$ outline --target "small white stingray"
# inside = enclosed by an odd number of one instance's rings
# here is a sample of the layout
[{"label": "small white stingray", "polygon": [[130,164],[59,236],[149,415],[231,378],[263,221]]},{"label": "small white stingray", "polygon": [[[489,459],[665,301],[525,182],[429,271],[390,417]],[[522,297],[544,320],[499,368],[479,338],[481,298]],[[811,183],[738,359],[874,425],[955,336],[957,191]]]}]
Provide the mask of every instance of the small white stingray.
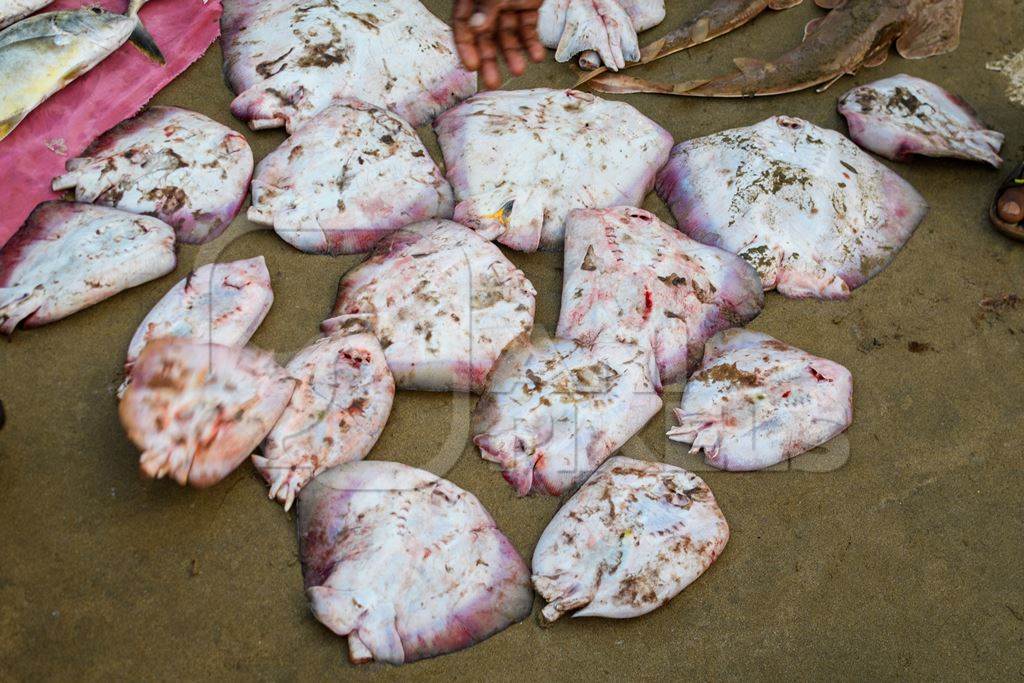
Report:
[{"label": "small white stingray", "polygon": [[821,445],[844,431],[852,422],[852,376],[845,367],[783,343],[767,335],[742,329],[732,329],[715,336],[708,342],[702,367],[692,375],[686,386],[680,408],[675,411],[680,424],[668,432],[669,439],[692,444],[691,452],[704,451],[706,462],[716,468],[733,471],[757,470],[772,466]]},{"label": "small white stingray", "polygon": [[532,565],[534,587],[549,604],[543,608],[542,616],[548,623],[571,611],[574,617],[632,618],[647,613],[667,602],[703,574],[720,555],[729,539],[729,527],[708,485],[697,476],[678,467],[617,456],[606,461],[558,511],[541,536],[534,553]]}]

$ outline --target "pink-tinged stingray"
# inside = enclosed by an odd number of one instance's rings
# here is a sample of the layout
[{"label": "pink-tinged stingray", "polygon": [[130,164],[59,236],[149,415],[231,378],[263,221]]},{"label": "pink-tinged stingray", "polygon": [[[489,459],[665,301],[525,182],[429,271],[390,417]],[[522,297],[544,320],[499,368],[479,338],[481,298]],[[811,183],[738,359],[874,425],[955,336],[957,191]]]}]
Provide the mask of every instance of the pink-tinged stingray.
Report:
[{"label": "pink-tinged stingray", "polygon": [[174,230],[158,219],[91,205],[62,202],[47,202],[37,207],[20,230],[0,251],[0,333],[10,335],[20,322],[24,328],[37,327],[63,318],[106,299],[126,289],[142,284],[171,272],[176,264]]},{"label": "pink-tinged stingray", "polygon": [[705,341],[719,330],[747,323],[759,314],[764,302],[760,278],[752,267],[736,255],[692,240],[646,211],[628,206],[608,209],[576,210],[566,220],[564,275],[561,310],[557,336],[590,344],[602,336],[616,336],[626,329],[646,335],[654,349],[661,381],[666,384],[680,380],[699,362]]},{"label": "pink-tinged stingray", "polygon": [[265,318],[274,300],[269,274],[263,256],[250,259],[224,263],[207,264],[192,272],[168,291],[160,301],[151,309],[137,329],[129,345],[125,366],[126,376],[130,374],[135,363],[145,346],[154,339],[172,337],[233,347],[244,347]]},{"label": "pink-tinged stingray", "polygon": [[961,98],[928,81],[907,75],[900,75],[853,88],[839,100],[838,111],[846,118],[852,139],[861,146],[886,158],[902,161],[916,155],[960,158],[988,163],[997,168],[1003,164],[999,152],[1005,138],[1003,134],[987,128],[979,119],[974,109]]},{"label": "pink-tinged stingray", "polygon": [[657,192],[671,207],[681,230],[697,240],[736,253],[752,264],[761,276],[765,290],[776,289],[786,296],[797,298],[843,299],[888,265],[928,211],[925,201],[907,182],[838,133],[797,118],[777,116],[750,127],[735,129],[678,144],[658,179]]},{"label": "pink-tinged stingray", "polygon": [[852,376],[845,367],[783,343],[765,334],[734,328],[721,333],[708,342],[703,364],[686,385],[680,408],[675,411],[680,424],[668,432],[669,439],[690,444],[692,454],[703,450],[708,465],[728,471],[750,471],[770,467],[823,444],[844,431],[852,422]]},{"label": "pink-tinged stingray", "polygon": [[315,253],[345,254],[367,252],[379,238],[402,226],[432,218],[451,217],[453,205],[452,191],[413,128],[399,117],[387,111],[356,100],[338,100],[298,128],[286,142],[261,161],[253,186],[253,202],[248,214],[251,221],[271,225],[284,240],[303,251]]},{"label": "pink-tinged stingray", "polygon": [[0,30],[9,26],[50,4],[53,0],[0,0]]},{"label": "pink-tinged stingray", "polygon": [[423,470],[392,462],[359,461],[332,468],[314,479],[300,494],[298,508],[299,543],[306,589],[314,616],[334,633],[348,638],[349,659],[354,663],[385,662],[396,665],[463,649],[481,641],[524,619],[531,612],[533,599],[528,567],[475,496]]},{"label": "pink-tinged stingray", "polygon": [[539,9],[538,35],[544,45],[556,51],[556,61],[565,62],[579,55],[581,67],[594,69],[602,64],[613,70],[624,68],[626,63],[638,60],[640,56],[637,34],[661,23],[665,16],[665,0],[546,0]]},{"label": "pink-tinged stingray", "polygon": [[[635,64],[627,64],[626,68],[643,65],[674,53],[682,51],[711,40],[742,26],[769,9],[782,10],[798,5],[803,0],[714,0],[703,10],[686,20],[680,27],[641,49]],[[584,83],[606,72],[606,68],[597,68],[583,75],[577,85]],[[581,63],[582,68],[588,67]]]},{"label": "pink-tinged stingray", "polygon": [[342,329],[300,351],[287,366],[286,371],[299,382],[288,406],[264,442],[261,456],[253,455],[253,462],[270,486],[269,496],[282,502],[287,511],[300,490],[310,481],[328,468],[364,458],[374,446],[389,417],[395,390],[394,382],[377,338],[371,334]]},{"label": "pink-tinged stingray", "polygon": [[492,365],[509,342],[532,329],[536,291],[526,277],[497,248],[470,229],[448,220],[433,220],[409,226],[387,236],[378,242],[368,259],[347,273],[341,280],[332,318],[322,325],[328,334],[353,318],[366,319],[379,340],[398,388],[434,391],[481,391]]},{"label": "pink-tinged stingray", "polygon": [[522,251],[557,248],[562,244],[564,219],[574,209],[640,204],[651,189],[655,173],[666,161],[673,141],[669,133],[628,104],[604,100],[579,91],[543,89],[483,92],[438,118],[435,127],[458,203],[454,219],[476,230],[483,236]]},{"label": "pink-tinged stingray", "polygon": [[151,478],[170,476],[182,485],[204,488],[220,482],[246,459],[274,425],[287,405],[297,382],[275,363],[271,354],[255,349],[231,347],[177,338],[164,338],[149,342],[136,362],[119,409],[121,421],[129,437],[142,452],[140,464],[141,473]]},{"label": "pink-tinged stingray", "polygon": [[499,464],[504,476],[521,497],[533,491],[558,497],[582,481],[651,419],[662,407],[656,364],[649,346],[626,337],[619,339],[602,337],[588,347],[565,339],[543,339],[532,343],[526,335],[510,344],[495,364],[488,379],[487,389],[477,404],[473,417],[474,442],[479,448],[482,459]]},{"label": "pink-tinged stingray", "polygon": [[74,190],[75,201],[100,204],[131,212],[152,215],[173,226],[181,243],[202,243],[214,239],[226,229],[242,206],[253,169],[253,154],[243,136],[203,115],[174,107],[152,107],[136,117],[120,124],[97,139],[78,157],[68,161],[65,174],[55,179],[52,186],[55,191]]},{"label": "pink-tinged stingray", "polygon": [[629,618],[643,615],[663,605],[703,574],[722,552],[729,538],[729,526],[707,483],[689,471],[667,464],[646,462],[619,456],[608,459],[554,516],[537,543],[532,562],[534,588],[548,603],[541,612],[548,623],[571,611],[573,617]]},{"label": "pink-tinged stingray", "polygon": [[654,82],[622,75],[604,74],[590,82],[597,91],[619,93],[645,92],[700,97],[743,97],[782,94],[824,84],[828,85],[846,75],[854,74],[862,67],[876,67],[886,60],[893,43],[902,57],[909,59],[920,59],[951,52],[959,46],[964,0],[817,0],[818,6],[832,10],[825,16],[811,21],[806,27],[804,41],[800,46],[769,62],[744,58],[734,60],[739,72],[713,78],[674,84]]},{"label": "pink-tinged stingray", "polygon": [[476,91],[476,76],[462,67],[456,52],[452,30],[416,0],[233,0],[226,5],[222,21],[225,70],[230,85],[238,95],[232,104],[232,112],[256,129],[285,126],[290,130],[340,97],[353,97],[392,110],[415,127],[430,121],[433,117]]}]

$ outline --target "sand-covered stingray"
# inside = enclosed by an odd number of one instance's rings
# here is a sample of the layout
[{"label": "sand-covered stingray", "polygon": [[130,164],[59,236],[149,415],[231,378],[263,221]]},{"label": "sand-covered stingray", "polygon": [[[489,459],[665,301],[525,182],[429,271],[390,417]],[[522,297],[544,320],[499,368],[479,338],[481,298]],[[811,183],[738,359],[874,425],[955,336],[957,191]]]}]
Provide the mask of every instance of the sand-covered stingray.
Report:
[{"label": "sand-covered stingray", "polygon": [[709,340],[703,364],[686,385],[680,408],[675,411],[679,425],[668,432],[669,439],[691,444],[691,452],[703,451],[708,465],[728,471],[749,471],[769,467],[821,445],[844,431],[852,422],[852,375],[843,365],[813,355],[761,333],[733,328]]},{"label": "sand-covered stingray", "polygon": [[290,508],[296,495],[310,481],[328,468],[365,457],[377,441],[389,416],[395,392],[394,381],[377,337],[361,330],[362,325],[354,325],[318,340],[298,353],[285,368],[299,382],[288,406],[264,442],[261,456],[253,456],[253,462],[270,486],[269,496],[283,503],[286,510]]},{"label": "sand-covered stingray", "polygon": [[960,97],[926,80],[902,74],[853,88],[839,99],[838,110],[846,118],[852,138],[861,146],[886,158],[902,161],[914,156],[949,157],[985,162],[999,169],[1002,163],[999,153],[1005,135],[987,127],[969,104]]},{"label": "sand-covered stingray", "polygon": [[475,408],[473,416],[474,441],[483,459],[500,465],[503,475],[521,497],[533,491],[558,496],[582,481],[639,430],[662,408],[661,387],[649,343],[603,337],[586,346],[564,339],[541,339],[534,341],[524,337],[509,344],[490,372],[487,389]]},{"label": "sand-covered stingray", "polygon": [[788,297],[801,298],[843,299],[886,267],[911,235],[927,211],[926,203],[911,185],[840,134],[794,117],[778,116],[749,127],[729,130],[676,145],[669,162],[658,176],[657,193],[669,204],[683,232],[698,240],[738,254],[756,268],[766,290],[774,288]]},{"label": "sand-covered stingray", "polygon": [[475,496],[428,472],[394,462],[360,461],[335,467],[317,477],[300,494],[298,506],[298,531],[304,581],[314,616],[334,633],[348,638],[349,659],[354,663],[381,662],[401,664],[466,648],[528,617],[534,600],[527,565]]},{"label": "sand-covered stingray", "polygon": [[476,91],[476,75],[464,69],[459,62],[451,29],[416,0],[232,0],[224,5],[222,42],[227,80],[237,94],[231,111],[257,129],[286,126],[289,131],[340,97],[356,97],[370,104],[390,109],[416,127],[430,121],[434,116]]},{"label": "sand-covered stingray", "polygon": [[176,263],[174,230],[158,219],[94,205],[55,201],[41,204],[30,216],[24,225],[0,251],[0,333],[10,335],[20,322],[24,328],[37,327],[63,318],[127,289],[147,282],[173,271]]},{"label": "sand-covered stingray", "polygon": [[534,586],[548,603],[541,612],[544,620],[550,622],[569,612],[574,617],[630,618],[645,614],[664,604],[703,574],[722,552],[729,538],[729,526],[709,487],[699,477],[679,467],[616,456],[606,461],[556,514],[543,533],[535,549],[532,564]]},{"label": "sand-covered stingray", "polygon": [[403,226],[429,219],[452,217],[453,191],[412,127],[393,112],[355,100],[341,98],[295,129],[294,133],[277,149],[261,161],[252,185],[253,200],[247,216],[254,222],[271,225],[282,239],[304,252],[346,254],[368,251],[379,238]]},{"label": "sand-covered stingray", "polygon": [[278,366],[270,353],[250,348],[238,348],[177,338],[164,338],[149,342],[135,364],[128,387],[118,409],[121,421],[129,437],[141,451],[140,468],[144,475],[153,478],[172,477],[181,485],[205,488],[222,480],[247,458],[275,424],[287,405],[297,382]]},{"label": "sand-covered stingray", "polygon": [[600,337],[614,338],[628,332],[646,337],[654,349],[661,380],[665,385],[679,380],[699,362],[705,341],[720,330],[748,322],[759,314],[764,302],[761,283],[756,271],[744,260],[728,252],[693,240],[646,211],[631,207],[616,207],[609,209],[583,209],[572,212],[566,222],[564,280],[557,336],[590,344]]},{"label": "sand-covered stingray", "polygon": [[381,239],[366,260],[342,276],[332,318],[322,324],[328,334],[357,320],[366,320],[380,341],[397,386],[402,389],[437,391],[482,391],[491,366],[509,342],[532,329],[536,292],[523,273],[510,262],[496,246],[464,226],[445,220],[434,220],[407,226]]},{"label": "sand-covered stingray", "polygon": [[253,169],[253,154],[244,136],[201,114],[175,107],[156,106],[115,127],[95,140],[80,156],[68,161],[65,174],[55,179],[52,186],[55,191],[73,190],[76,201],[100,204],[131,212],[156,216],[175,228],[179,242],[202,243],[214,239],[226,229],[238,212],[246,196]]},{"label": "sand-covered stingray", "polygon": [[580,91],[541,88],[515,91],[489,91],[473,97],[438,118],[435,127],[456,197],[455,220],[520,252],[559,248],[563,240],[565,218],[573,209],[642,204],[657,171],[665,162],[672,143],[671,134],[627,103],[611,101]]},{"label": "sand-covered stingray", "polygon": [[904,59],[920,59],[951,52],[958,47],[965,0],[815,0],[819,6],[830,10],[829,14],[809,22],[801,45],[770,61],[747,58],[735,58],[737,72],[706,79],[692,80],[676,84],[655,82],[620,74],[602,74],[589,82],[597,91],[617,93],[645,92],[700,97],[743,97],[780,94],[831,83],[864,67],[878,66],[886,60],[893,44]]},{"label": "sand-covered stingray", "polygon": [[207,264],[190,273],[167,292],[146,316],[131,339],[125,363],[126,375],[130,373],[141,352],[150,341],[168,336],[235,347],[244,347],[265,318],[273,302],[273,292],[264,257],[260,256],[249,259],[224,263]]}]

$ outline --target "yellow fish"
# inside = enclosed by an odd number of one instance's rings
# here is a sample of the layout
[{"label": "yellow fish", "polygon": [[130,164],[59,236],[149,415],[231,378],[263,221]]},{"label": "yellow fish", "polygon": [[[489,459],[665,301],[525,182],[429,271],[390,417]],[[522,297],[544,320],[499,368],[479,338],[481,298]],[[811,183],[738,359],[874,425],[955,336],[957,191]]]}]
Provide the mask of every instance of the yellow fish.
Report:
[{"label": "yellow fish", "polygon": [[152,39],[139,22],[138,11],[147,0],[132,0],[128,12],[124,15],[111,13],[95,7],[41,14],[17,23],[0,32],[0,74],[18,75],[0,82],[0,141],[4,138],[32,111],[49,97],[83,74],[89,71],[130,39],[145,53],[163,64],[163,58]]}]

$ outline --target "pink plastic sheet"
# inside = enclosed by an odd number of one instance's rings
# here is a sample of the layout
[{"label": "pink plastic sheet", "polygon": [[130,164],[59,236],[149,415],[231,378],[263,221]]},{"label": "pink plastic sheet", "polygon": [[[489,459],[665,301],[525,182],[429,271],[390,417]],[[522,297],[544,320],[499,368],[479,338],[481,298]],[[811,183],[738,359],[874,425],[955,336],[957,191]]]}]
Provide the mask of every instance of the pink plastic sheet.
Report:
[{"label": "pink plastic sheet", "polygon": [[[0,142],[0,241],[0,247],[15,233],[36,205],[55,196],[50,187],[52,179],[63,172],[66,161],[82,152],[95,137],[137,112],[158,92],[202,55],[219,35],[219,20],[222,10],[220,0],[151,0],[141,11],[142,20],[167,59],[163,67],[146,58],[132,44],[126,44],[105,61],[42,104],[5,139]],[[119,13],[126,10],[128,0],[58,0],[45,11],[97,5]]]}]

